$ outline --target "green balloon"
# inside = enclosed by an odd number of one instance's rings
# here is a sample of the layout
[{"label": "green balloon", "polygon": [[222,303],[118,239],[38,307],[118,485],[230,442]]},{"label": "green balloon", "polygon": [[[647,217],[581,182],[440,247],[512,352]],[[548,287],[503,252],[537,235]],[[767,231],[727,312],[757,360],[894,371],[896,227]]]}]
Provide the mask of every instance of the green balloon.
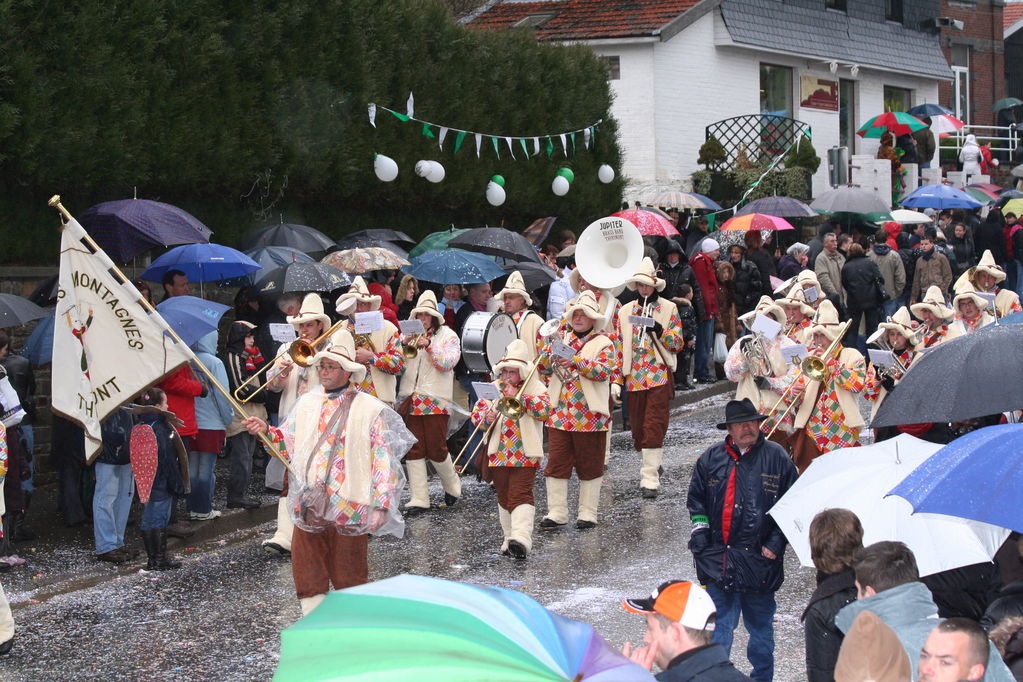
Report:
[{"label": "green balloon", "polygon": [[491,179],[491,181],[500,186],[503,187],[505,186],[505,180],[502,175],[496,174]]},{"label": "green balloon", "polygon": [[574,181],[574,173],[570,168],[564,167],[558,170],[557,175],[565,178],[570,183]]}]

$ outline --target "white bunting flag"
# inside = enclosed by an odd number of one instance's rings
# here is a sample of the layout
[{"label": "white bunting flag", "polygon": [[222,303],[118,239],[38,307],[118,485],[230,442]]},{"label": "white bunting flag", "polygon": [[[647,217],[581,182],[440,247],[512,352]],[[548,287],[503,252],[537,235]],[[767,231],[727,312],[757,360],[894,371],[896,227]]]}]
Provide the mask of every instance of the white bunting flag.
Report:
[{"label": "white bunting flag", "polygon": [[477,157],[479,158],[481,154],[482,135],[476,132],[475,137],[476,149]]},{"label": "white bunting flag", "polygon": [[52,408],[84,428],[86,461],[91,462],[99,453],[102,444],[100,422],[139,393],[194,357],[189,350],[165,335],[166,323],[158,313],[149,314],[140,302],[141,294],[129,283],[121,284],[110,271],[115,267],[104,252],[92,253],[83,241],[86,232],[74,218],[63,228],[60,259],[59,284],[53,337]]},{"label": "white bunting flag", "polygon": [[443,151],[443,144],[446,137],[450,129],[446,127],[441,127],[439,132],[438,139],[439,148]]},{"label": "white bunting flag", "polygon": [[407,108],[406,115],[410,118],[414,118],[414,99],[413,94],[414,93],[410,92],[407,102]]},{"label": "white bunting flag", "polygon": [[511,137],[504,137],[506,142],[512,159],[515,159],[513,146],[513,142]]},{"label": "white bunting flag", "polygon": [[562,133],[559,137],[563,147],[563,151],[566,157],[568,156],[567,147],[567,142],[566,135]]},{"label": "white bunting flag", "polygon": [[368,116],[370,124],[375,128],[376,126],[375,122],[376,110],[376,104],[370,103],[368,106]]},{"label": "white bunting flag", "polygon": [[587,150],[590,148],[591,132],[589,128],[585,128],[583,132],[584,138],[584,146]]},{"label": "white bunting flag", "polygon": [[534,151],[533,156],[536,156],[540,154],[540,142],[538,137],[534,137],[533,139],[534,145]]}]

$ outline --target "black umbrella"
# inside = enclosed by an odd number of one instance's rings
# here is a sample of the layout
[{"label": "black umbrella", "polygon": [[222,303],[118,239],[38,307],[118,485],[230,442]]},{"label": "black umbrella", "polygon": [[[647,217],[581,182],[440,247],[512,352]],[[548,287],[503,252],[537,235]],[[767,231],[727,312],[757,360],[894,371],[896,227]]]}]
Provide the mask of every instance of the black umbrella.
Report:
[{"label": "black umbrella", "polygon": [[329,292],[350,285],[351,281],[348,275],[339,269],[324,263],[313,262],[309,263],[292,263],[271,271],[257,282],[255,286],[260,295],[276,295],[294,292],[308,292],[312,291]]},{"label": "black umbrella", "polygon": [[890,210],[890,206],[873,191],[856,186],[842,186],[823,193],[809,205],[813,209],[829,213],[857,213],[862,214],[876,212],[886,212]]},{"label": "black umbrella", "polygon": [[552,284],[557,278],[557,273],[548,267],[539,263],[527,262],[510,262],[501,267],[509,274],[516,270],[522,275],[526,288],[531,291]]},{"label": "black umbrella", "polygon": [[212,232],[196,218],[179,207],[157,201],[138,199],[128,199],[101,203],[87,209],[77,217],[79,222],[101,247],[115,260],[125,262],[157,245],[170,246],[199,243],[208,243]]},{"label": "black umbrella", "polygon": [[522,262],[533,262],[540,263],[540,258],[535,248],[525,237],[504,228],[490,227],[471,229],[457,236],[448,243],[449,247],[462,249],[510,259]]},{"label": "black umbrella", "polygon": [[392,242],[368,237],[363,235],[353,234],[341,238],[336,242],[337,250],[346,250],[358,248],[383,248],[407,260],[409,256],[408,252],[400,246]]},{"label": "black umbrella", "polygon": [[26,298],[10,294],[0,293],[0,328],[16,326],[47,316],[48,312]]},{"label": "black umbrella", "polygon": [[379,229],[366,229],[352,233],[347,237],[357,237],[394,243],[400,246],[411,247],[418,242],[404,232],[390,229]]},{"label": "black umbrella", "polygon": [[28,300],[40,306],[50,306],[56,304],[59,287],[58,275],[54,274],[41,281],[28,297]]},{"label": "black umbrella", "polygon": [[321,232],[309,226],[294,224],[283,223],[269,226],[251,232],[243,236],[241,250],[247,250],[260,247],[271,246],[284,246],[294,248],[307,254],[324,252],[334,244],[333,240]]},{"label": "black umbrella", "polygon": [[910,369],[881,405],[871,426],[875,427],[907,424],[956,422],[1023,408],[1023,325],[990,325],[979,331],[945,342],[926,352]]}]

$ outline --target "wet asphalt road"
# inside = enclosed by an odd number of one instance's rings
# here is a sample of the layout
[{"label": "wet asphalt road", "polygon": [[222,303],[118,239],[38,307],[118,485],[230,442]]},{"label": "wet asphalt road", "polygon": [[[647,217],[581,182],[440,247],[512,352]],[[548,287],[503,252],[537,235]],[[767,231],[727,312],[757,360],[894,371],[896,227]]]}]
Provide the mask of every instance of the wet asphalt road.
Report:
[{"label": "wet asphalt road", "polygon": [[[186,562],[180,571],[149,573],[103,566],[97,578],[96,562],[81,553],[40,552],[30,569],[1,577],[15,610],[17,633],[13,653],[0,661],[0,678],[7,680],[75,679],[220,680],[268,680],[273,674],[279,650],[279,632],[300,617],[288,561],[267,556],[258,545],[272,530],[273,523],[263,523],[181,548],[177,553]],[[571,526],[556,532],[536,532],[529,561],[518,562],[498,554],[500,542],[495,498],[489,487],[467,477],[463,482],[463,504],[409,520],[405,540],[373,540],[370,551],[370,578],[379,579],[406,572],[518,589],[557,613],[592,623],[614,646],[643,638],[644,621],[620,608],[621,598],[645,595],[664,579],[696,579],[686,544],[690,530],[684,501],[694,462],[702,450],[722,436],[713,426],[719,420],[727,395],[676,409],[667,435],[661,495],[652,502],[638,496],[639,462],[628,435],[615,433],[601,497],[601,524],[593,530],[578,531]],[[791,550],[786,553],[786,581],[779,593],[776,621],[776,680],[803,680],[803,637],[799,617],[813,587],[813,570],[800,567]],[[32,584],[37,571],[39,581],[51,572],[82,572],[85,577],[48,589]],[[731,659],[746,672],[745,632],[738,628]],[[538,521],[545,508],[541,481],[537,494]],[[435,501],[441,497],[439,483],[431,482]],[[575,484],[570,487],[570,505],[575,506]]]}]

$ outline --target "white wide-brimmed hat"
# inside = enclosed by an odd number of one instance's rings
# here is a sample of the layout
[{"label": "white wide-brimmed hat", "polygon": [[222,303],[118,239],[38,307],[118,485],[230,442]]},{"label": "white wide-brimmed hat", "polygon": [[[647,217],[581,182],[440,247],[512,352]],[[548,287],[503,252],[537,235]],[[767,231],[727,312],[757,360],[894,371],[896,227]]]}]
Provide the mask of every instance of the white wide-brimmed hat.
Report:
[{"label": "white wide-brimmed hat", "polygon": [[823,334],[831,341],[835,340],[842,325],[839,319],[838,312],[830,300],[824,299],[817,310],[812,326],[808,329],[811,339],[814,334],[819,333]]},{"label": "white wide-brimmed hat", "polygon": [[641,262],[637,272],[625,281],[626,287],[630,290],[635,290],[638,284],[642,284],[654,287],[659,292],[663,291],[666,285],[665,280],[658,277],[652,261],[649,257],[644,257]]},{"label": "white wide-brimmed hat", "polygon": [[286,321],[291,324],[297,329],[300,324],[311,321],[320,320],[326,330],[331,324],[330,318],[325,313],[322,299],[318,293],[308,293],[303,299],[298,314],[294,316],[287,316]]},{"label": "white wide-brimmed hat", "polygon": [[932,285],[927,290],[924,297],[919,303],[913,304],[910,307],[913,314],[922,319],[922,312],[929,311],[938,318],[946,320],[952,318],[956,312],[945,304],[945,298],[941,290],[938,286]]},{"label": "white wide-brimmed hat", "polygon": [[758,314],[765,315],[771,317],[783,327],[786,323],[786,317],[785,312],[778,303],[765,294],[760,299],[755,309],[742,315],[738,319],[749,329],[754,322]]},{"label": "white wide-brimmed hat", "polygon": [[993,277],[997,283],[1002,281],[1007,277],[1004,269],[997,265],[990,250],[985,250],[982,255],[976,267],[976,273],[985,273]]},{"label": "white wide-brimmed hat", "polygon": [[503,289],[497,293],[495,297],[503,302],[505,295],[518,295],[524,298],[526,306],[532,306],[532,299],[526,287],[521,273],[517,271],[513,271],[508,278]]},{"label": "white wide-brimmed hat", "polygon": [[409,320],[416,319],[416,315],[423,313],[429,314],[437,319],[441,325],[444,323],[444,316],[439,310],[435,294],[432,290],[426,290],[420,296],[414,308],[410,311]]},{"label": "white wide-brimmed hat", "polygon": [[598,303],[593,292],[586,290],[569,303],[566,310],[566,318],[570,321],[575,311],[580,310],[584,312],[586,316],[595,321],[602,320],[604,316],[600,312]]},{"label": "white wide-brimmed hat", "polygon": [[366,372],[366,366],[355,361],[355,345],[353,337],[347,330],[342,329],[332,334],[328,345],[325,349],[316,353],[311,361],[316,364],[325,359],[337,362],[344,370],[352,373],[352,379],[356,382],[360,382],[364,379]]},{"label": "white wide-brimmed hat", "polygon": [[381,296],[371,294],[364,279],[360,276],[356,276],[351,286],[347,292],[339,297],[336,302],[336,309],[339,314],[350,314],[354,309],[352,302],[370,303],[371,310],[379,310],[381,302]]},{"label": "white wide-brimmed hat", "polygon": [[909,310],[904,306],[898,309],[889,319],[879,324],[880,327],[888,331],[896,331],[908,340],[912,340],[917,336],[912,324],[912,319]]},{"label": "white wide-brimmed hat", "polygon": [[800,271],[796,277],[796,283],[800,285],[801,289],[806,283],[811,283],[819,289],[819,281],[813,269],[805,269]]},{"label": "white wide-brimmed hat", "polygon": [[961,302],[968,299],[972,299],[981,311],[991,308],[989,302],[978,294],[973,287],[963,287],[958,292],[953,300],[953,308],[956,313],[960,313],[959,306]]},{"label": "white wide-brimmed hat", "polygon": [[777,299],[776,303],[783,307],[793,307],[798,306],[804,316],[811,317],[815,314],[815,310],[807,303],[802,288],[798,286],[793,286],[790,290],[787,296]]}]

